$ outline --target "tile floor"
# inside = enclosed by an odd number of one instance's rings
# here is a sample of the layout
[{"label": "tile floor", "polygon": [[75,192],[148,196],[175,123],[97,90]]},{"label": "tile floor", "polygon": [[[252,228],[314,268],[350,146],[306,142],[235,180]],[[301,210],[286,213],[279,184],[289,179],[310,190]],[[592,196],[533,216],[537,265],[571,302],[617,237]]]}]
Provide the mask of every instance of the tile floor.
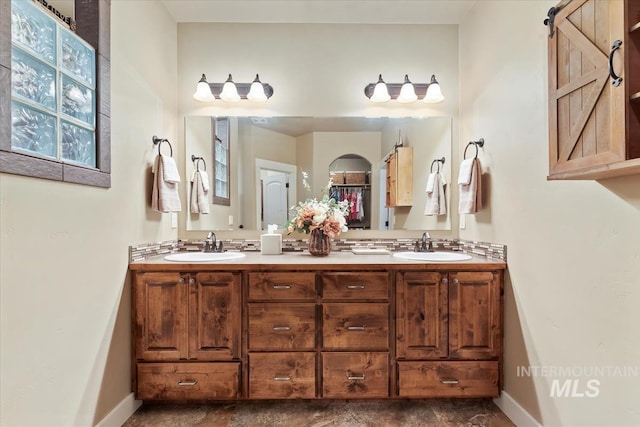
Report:
[{"label": "tile floor", "polygon": [[231,427],[338,427],[429,427],[470,426],[511,427],[515,426],[497,407],[490,399],[436,399],[430,400],[366,402],[362,401],[298,402],[244,402],[225,404],[189,405],[143,405],[122,427],[190,427],[194,426]]}]

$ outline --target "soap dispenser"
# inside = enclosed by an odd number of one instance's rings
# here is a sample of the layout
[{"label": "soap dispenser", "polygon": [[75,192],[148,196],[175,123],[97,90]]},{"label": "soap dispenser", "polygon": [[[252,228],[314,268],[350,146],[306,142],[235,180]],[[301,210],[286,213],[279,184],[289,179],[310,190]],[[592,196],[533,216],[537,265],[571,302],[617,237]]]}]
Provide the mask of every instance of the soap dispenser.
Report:
[{"label": "soap dispenser", "polygon": [[273,255],[282,253],[282,235],[276,232],[277,228],[277,224],[270,224],[267,226],[268,232],[261,235],[261,253],[265,255]]}]

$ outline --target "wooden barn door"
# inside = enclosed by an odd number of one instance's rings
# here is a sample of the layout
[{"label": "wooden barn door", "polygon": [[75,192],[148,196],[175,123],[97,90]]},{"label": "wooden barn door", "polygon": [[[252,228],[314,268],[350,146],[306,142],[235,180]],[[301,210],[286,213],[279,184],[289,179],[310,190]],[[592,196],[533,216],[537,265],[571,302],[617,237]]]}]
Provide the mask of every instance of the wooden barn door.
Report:
[{"label": "wooden barn door", "polygon": [[[609,72],[609,55],[615,40],[624,40],[623,27],[623,0],[572,0],[555,17],[555,31],[553,37],[549,38],[549,52],[550,176],[617,161],[625,159],[624,95],[625,78],[618,87],[613,87]],[[619,76],[623,73],[624,44],[613,56],[613,69]]]}]

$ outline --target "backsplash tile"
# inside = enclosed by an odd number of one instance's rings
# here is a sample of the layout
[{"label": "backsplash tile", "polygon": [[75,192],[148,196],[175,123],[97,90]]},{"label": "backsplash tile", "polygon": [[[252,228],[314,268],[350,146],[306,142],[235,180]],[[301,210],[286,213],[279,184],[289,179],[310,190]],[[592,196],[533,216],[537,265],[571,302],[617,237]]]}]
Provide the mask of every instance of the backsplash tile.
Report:
[{"label": "backsplash tile", "polygon": [[[434,249],[446,251],[459,251],[484,257],[507,261],[507,249],[506,245],[484,242],[471,241],[456,239],[432,239]],[[179,240],[173,241],[156,242],[129,247],[129,262],[138,262],[154,256],[184,251],[202,251],[204,247],[204,240]],[[332,239],[332,251],[349,251],[353,247],[384,248],[392,252],[413,250],[417,239],[412,238],[380,239]],[[233,251],[254,252],[260,251],[260,241],[255,239],[219,239],[223,244],[225,250]],[[283,239],[283,252],[301,252],[307,249],[308,239]]]}]

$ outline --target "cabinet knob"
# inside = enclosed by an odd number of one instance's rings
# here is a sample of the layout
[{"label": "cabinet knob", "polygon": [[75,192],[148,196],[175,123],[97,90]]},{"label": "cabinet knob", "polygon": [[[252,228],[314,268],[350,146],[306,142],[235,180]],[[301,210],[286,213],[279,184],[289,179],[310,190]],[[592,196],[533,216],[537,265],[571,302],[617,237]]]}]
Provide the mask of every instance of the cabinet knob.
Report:
[{"label": "cabinet knob", "polygon": [[363,285],[347,285],[346,288],[349,289],[365,289],[365,286]]},{"label": "cabinet knob", "polygon": [[194,278],[190,278],[189,281],[190,284],[195,284],[195,280]]},{"label": "cabinet knob", "polygon": [[448,284],[448,280],[447,278],[443,278],[442,281],[443,284]]},{"label": "cabinet knob", "polygon": [[459,283],[459,279],[455,278],[454,277],[453,282],[454,284],[458,284]]},{"label": "cabinet knob", "polygon": [[291,327],[289,326],[274,326],[273,329],[275,331],[290,331],[291,329]]},{"label": "cabinet knob", "polygon": [[197,380],[189,380],[185,381],[178,381],[178,386],[194,386],[199,383],[198,382]]},{"label": "cabinet knob", "polygon": [[440,382],[443,384],[447,384],[452,385],[457,384],[460,382],[456,379],[440,379]]},{"label": "cabinet knob", "polygon": [[181,284],[185,282],[184,278],[182,277],[181,276],[178,280],[178,284],[179,283]]},{"label": "cabinet knob", "polygon": [[290,381],[292,380],[291,376],[276,376],[272,378],[274,379],[272,380],[277,381]]},{"label": "cabinet knob", "polygon": [[365,376],[364,374],[360,375],[349,375],[348,373],[347,378],[348,380],[357,381],[365,380]]},{"label": "cabinet knob", "polygon": [[292,286],[287,284],[288,285],[273,285],[273,289],[291,289]]},{"label": "cabinet knob", "polygon": [[348,325],[347,330],[352,331],[361,331],[365,330],[365,326],[363,325],[359,325],[361,326],[349,326]]}]

